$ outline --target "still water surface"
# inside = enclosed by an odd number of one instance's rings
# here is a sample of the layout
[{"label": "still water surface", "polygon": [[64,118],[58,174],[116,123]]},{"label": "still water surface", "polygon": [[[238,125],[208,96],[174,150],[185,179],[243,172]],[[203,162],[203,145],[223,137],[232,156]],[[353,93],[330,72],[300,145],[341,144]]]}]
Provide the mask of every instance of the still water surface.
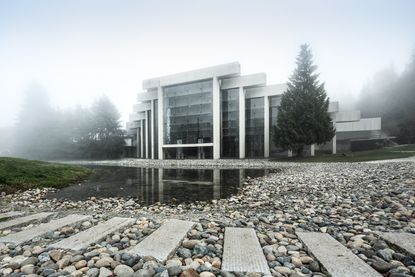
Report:
[{"label": "still water surface", "polygon": [[54,198],[74,200],[75,201],[84,200],[90,197],[112,197],[137,198],[146,204],[150,204],[158,202],[173,202],[177,203],[226,198],[236,193],[246,177],[259,177],[267,174],[270,170],[262,169],[185,169],[118,167],[114,166],[88,166],[94,170],[94,174],[88,179],[79,184],[67,187],[62,189],[57,192],[49,194],[47,198]]}]

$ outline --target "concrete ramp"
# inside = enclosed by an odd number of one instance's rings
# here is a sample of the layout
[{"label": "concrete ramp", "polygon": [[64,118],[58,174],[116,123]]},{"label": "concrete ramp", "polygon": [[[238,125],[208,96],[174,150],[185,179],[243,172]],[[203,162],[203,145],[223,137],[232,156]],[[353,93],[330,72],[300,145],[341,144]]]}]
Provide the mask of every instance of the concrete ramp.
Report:
[{"label": "concrete ramp", "polygon": [[176,250],[186,235],[188,231],[192,228],[195,223],[194,222],[172,219],[167,221],[158,229],[151,234],[138,244],[127,252],[133,255],[146,256],[151,256],[162,262],[168,259]]},{"label": "concrete ramp", "polygon": [[54,213],[46,212],[41,212],[43,213],[39,213],[26,216],[2,222],[0,222],[0,230],[1,230],[15,226],[16,226],[29,223],[36,220],[40,220],[44,219],[53,214]]},{"label": "concrete ramp", "polygon": [[235,228],[227,227],[225,230],[223,259],[222,266],[222,270],[236,272],[253,272],[262,273],[266,275],[271,275],[269,268],[258,239],[254,229],[250,228]]},{"label": "concrete ramp", "polygon": [[405,252],[406,252],[413,257],[415,257],[415,234],[407,233],[378,233],[381,238],[382,238],[389,243],[397,247]]},{"label": "concrete ramp", "polygon": [[328,234],[312,232],[308,233],[298,232],[297,234],[298,238],[302,241],[308,250],[321,264],[330,277],[361,277],[363,276],[368,277],[379,277],[383,276],[354,254],[348,249]]},{"label": "concrete ramp", "polygon": [[77,250],[85,249],[90,245],[99,241],[114,232],[126,226],[131,225],[137,220],[133,218],[127,218],[115,217],[105,222],[100,223],[93,227],[69,237],[49,246],[55,248],[59,248]]},{"label": "concrete ramp", "polygon": [[93,217],[82,215],[77,214],[73,214],[65,217],[53,220],[47,223],[43,223],[39,225],[32,228],[28,229],[15,233],[2,237],[0,237],[0,242],[8,242],[12,243],[19,244],[29,241],[34,238],[59,229],[65,226],[69,225],[85,220],[91,219]]}]

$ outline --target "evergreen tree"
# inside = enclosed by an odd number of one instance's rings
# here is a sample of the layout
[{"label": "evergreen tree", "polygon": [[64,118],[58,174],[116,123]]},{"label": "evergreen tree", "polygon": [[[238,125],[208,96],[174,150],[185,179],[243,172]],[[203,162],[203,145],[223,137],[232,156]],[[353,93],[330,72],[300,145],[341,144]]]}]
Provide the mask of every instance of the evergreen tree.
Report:
[{"label": "evergreen tree", "polygon": [[120,157],[123,151],[124,141],[124,136],[120,122],[120,115],[118,111],[111,101],[105,96],[98,99],[93,105],[89,114],[86,114],[87,118],[80,127],[80,139],[79,143],[80,147],[80,151],[86,158],[116,158]]},{"label": "evergreen tree", "polygon": [[301,157],[305,145],[320,144],[331,140],[335,134],[335,130],[328,112],[329,100],[324,88],[324,83],[319,83],[318,78],[319,74],[315,73],[317,67],[313,63],[311,51],[308,45],[304,43],[296,60],[297,66],[287,84],[288,87],[282,96],[280,106],[278,109],[277,126],[274,126],[273,138],[275,145],[295,152]]}]

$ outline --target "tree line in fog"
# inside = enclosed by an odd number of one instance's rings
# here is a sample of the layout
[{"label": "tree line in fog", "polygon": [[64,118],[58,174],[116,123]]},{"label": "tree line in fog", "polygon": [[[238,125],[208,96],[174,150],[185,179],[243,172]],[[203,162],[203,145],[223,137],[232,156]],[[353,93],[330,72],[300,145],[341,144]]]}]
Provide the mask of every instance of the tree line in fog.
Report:
[{"label": "tree line in fog", "polygon": [[392,67],[382,70],[375,75],[372,82],[367,84],[362,90],[360,99],[357,105],[364,117],[382,117],[382,129],[384,133],[390,136],[396,137],[399,143],[415,143],[415,50],[410,61],[402,74],[398,75]]},{"label": "tree line in fog", "polygon": [[114,105],[107,97],[103,96],[99,98],[88,108],[79,106],[73,109],[59,109],[51,107],[47,94],[41,87],[32,87],[26,94],[17,123],[14,128],[13,137],[13,142],[11,145],[11,155],[21,157],[37,159],[93,159],[116,158],[122,156],[124,141],[123,137],[124,135],[120,122],[120,114]]}]

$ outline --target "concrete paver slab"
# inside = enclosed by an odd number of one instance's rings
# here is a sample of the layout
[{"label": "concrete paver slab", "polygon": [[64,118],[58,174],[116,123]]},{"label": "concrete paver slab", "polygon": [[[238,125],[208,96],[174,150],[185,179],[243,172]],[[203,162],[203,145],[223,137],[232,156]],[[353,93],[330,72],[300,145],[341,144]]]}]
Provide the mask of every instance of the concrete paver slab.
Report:
[{"label": "concrete paver slab", "polygon": [[62,227],[76,223],[85,220],[93,218],[90,216],[76,214],[72,214],[62,218],[51,220],[50,222],[41,224],[32,228],[26,229],[22,231],[5,236],[0,238],[0,242],[9,242],[19,244],[29,241],[34,238],[41,236],[49,232],[54,231]]},{"label": "concrete paver slab", "polygon": [[151,256],[162,262],[168,259],[172,253],[174,253],[186,235],[188,231],[192,228],[195,223],[193,222],[173,219],[169,219],[171,220],[166,221],[163,225],[151,234],[138,244],[127,252],[133,255],[146,256]]},{"label": "concrete paver slab", "polygon": [[229,227],[225,228],[224,247],[222,269],[226,271],[241,272],[255,272],[262,273],[266,275],[271,275],[268,265],[257,237],[254,229],[250,228],[237,228]]},{"label": "concrete paver slab", "polygon": [[0,230],[1,230],[15,226],[24,224],[29,223],[35,220],[40,220],[46,218],[54,213],[46,212],[41,212],[43,213],[38,213],[10,220],[2,222],[0,222]]},{"label": "concrete paver slab", "polygon": [[55,248],[62,248],[66,249],[79,250],[84,249],[93,243],[95,243],[104,238],[108,235],[126,226],[131,225],[137,220],[133,218],[127,218],[115,217],[108,220],[86,230],[78,233],[70,237],[64,239],[54,244],[50,245],[50,247]]},{"label": "concrete paver slab", "polygon": [[383,276],[354,254],[348,249],[328,234],[312,232],[308,233],[298,232],[297,234],[298,238],[302,241],[308,250],[319,261],[330,276],[335,277],[359,277],[363,276],[368,277],[379,277]]}]

